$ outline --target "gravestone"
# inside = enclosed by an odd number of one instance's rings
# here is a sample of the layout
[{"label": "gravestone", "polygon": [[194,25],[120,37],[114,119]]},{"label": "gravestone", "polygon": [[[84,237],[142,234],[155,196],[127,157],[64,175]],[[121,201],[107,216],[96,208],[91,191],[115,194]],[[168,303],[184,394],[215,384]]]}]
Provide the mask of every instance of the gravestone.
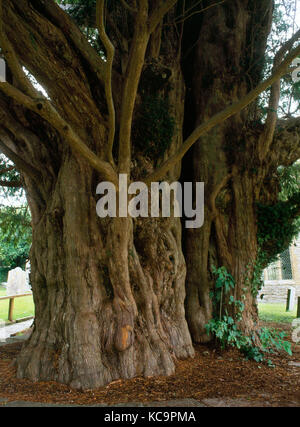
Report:
[{"label": "gravestone", "polygon": [[296,293],[296,289],[294,287],[290,287],[288,290],[287,298],[286,311],[293,311],[295,304]]},{"label": "gravestone", "polygon": [[4,343],[6,342],[6,338],[5,321],[3,319],[0,319],[0,343]]},{"label": "gravestone", "polygon": [[23,294],[31,291],[29,284],[26,281],[27,273],[19,267],[16,268],[8,272],[8,277],[6,291],[7,295]]},{"label": "gravestone", "polygon": [[31,290],[30,280],[30,276],[31,268],[30,261],[28,260],[25,265],[26,281],[26,283],[30,290]]}]

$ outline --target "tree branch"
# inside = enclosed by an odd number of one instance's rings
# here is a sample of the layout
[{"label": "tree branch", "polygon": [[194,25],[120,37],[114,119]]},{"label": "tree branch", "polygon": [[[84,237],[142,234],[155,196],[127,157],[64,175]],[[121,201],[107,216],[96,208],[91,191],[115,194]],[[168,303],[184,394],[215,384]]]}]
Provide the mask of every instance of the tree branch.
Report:
[{"label": "tree branch", "polygon": [[126,0],[121,0],[121,2],[124,7],[125,8],[132,14],[133,14],[137,13],[137,9],[136,8],[129,5]]},{"label": "tree branch", "polygon": [[[41,0],[32,1],[24,0],[9,0],[3,10],[4,26],[8,38],[14,49],[19,60],[45,89],[57,111],[64,117],[72,118],[73,127],[82,128],[83,114],[91,117],[89,134],[99,135],[99,131],[108,125],[103,116],[104,68],[105,63],[88,42],[80,30],[67,14],[53,1],[42,2]],[[38,95],[31,98],[40,97]]]},{"label": "tree branch", "polygon": [[49,17],[51,21],[55,23],[69,40],[71,41],[91,68],[96,74],[98,76],[99,80],[104,81],[105,69],[105,63],[98,54],[95,50],[89,43],[78,27],[67,13],[53,1],[44,1],[43,4],[43,8],[46,13]]},{"label": "tree branch", "polygon": [[[181,16],[183,17],[178,17],[175,21],[176,24],[182,23],[184,22],[196,14],[202,13],[213,7],[219,6],[219,5],[223,4],[223,3],[228,0],[224,0],[217,2],[206,7],[200,10],[195,11],[191,13],[188,16],[187,13],[188,11],[184,12],[186,13]],[[195,5],[191,8],[188,9],[190,10],[197,6]]]},{"label": "tree branch", "polygon": [[118,184],[117,176],[112,166],[107,162],[102,160],[90,150],[69,125],[59,114],[52,105],[46,98],[32,99],[8,83],[0,83],[0,90],[15,101],[34,112],[47,121],[58,131],[61,136],[75,151],[83,156],[89,163],[92,166],[97,170],[108,180],[112,182],[116,185]]},{"label": "tree branch", "polygon": [[114,21],[108,11],[106,11],[106,19],[109,24],[111,28],[114,32],[120,44],[122,50],[128,53],[128,42],[127,38],[123,36],[123,35]]},{"label": "tree branch", "polygon": [[33,87],[29,80],[25,74],[18,60],[14,50],[5,33],[3,23],[3,2],[4,1],[0,0],[0,44],[5,58],[15,79],[16,79],[17,83],[22,91],[27,95],[33,97],[37,96],[37,91]]},{"label": "tree branch", "polygon": [[[280,98],[280,79],[279,79],[273,83],[271,87],[271,93],[270,93],[268,113],[265,125],[264,130],[259,139],[258,146],[258,151],[261,162],[266,155],[269,149],[273,139],[276,126],[277,118],[277,112],[279,104]],[[300,29],[281,47],[275,56],[274,60],[274,64],[273,68],[277,67],[283,59],[286,52],[290,50],[293,46],[296,41],[300,38]]]},{"label": "tree branch", "polygon": [[154,31],[163,18],[167,13],[177,2],[177,0],[166,0],[163,2],[159,1],[160,5],[154,9],[149,18],[149,28],[150,34]]},{"label": "tree branch", "polygon": [[147,27],[148,19],[148,0],[140,0],[139,9],[136,15],[134,36],[131,45],[129,59],[124,83],[122,97],[120,129],[119,144],[119,163],[118,165],[119,173],[125,173],[130,174],[131,154],[131,132],[133,116],[138,87],[144,63],[146,51],[150,35]]},{"label": "tree branch", "polygon": [[214,127],[240,111],[246,107],[259,96],[259,94],[266,90],[271,85],[288,72],[288,68],[290,64],[300,53],[300,46],[297,47],[288,54],[283,62],[276,68],[271,76],[262,82],[242,99],[232,104],[220,112],[204,123],[198,126],[186,140],[176,153],[166,161],[155,171],[144,179],[144,182],[148,185],[152,182],[161,180],[170,169],[181,160],[190,147],[198,140],[200,136],[208,132]]},{"label": "tree branch", "polygon": [[8,135],[5,134],[5,132],[0,130],[0,151],[7,157],[15,164],[19,171],[21,171],[25,173],[34,180],[36,181],[40,181],[40,174],[35,168],[30,165],[13,151],[6,143],[6,140],[9,140]]},{"label": "tree branch", "polygon": [[112,91],[112,70],[115,51],[114,47],[107,35],[105,30],[104,19],[104,10],[105,0],[97,0],[96,9],[96,20],[100,38],[106,50],[106,56],[107,61],[105,65],[105,73],[104,77],[105,85],[105,94],[108,108],[109,116],[109,131],[107,152],[108,160],[114,168],[115,166],[112,154],[113,147],[115,135],[115,110]]}]

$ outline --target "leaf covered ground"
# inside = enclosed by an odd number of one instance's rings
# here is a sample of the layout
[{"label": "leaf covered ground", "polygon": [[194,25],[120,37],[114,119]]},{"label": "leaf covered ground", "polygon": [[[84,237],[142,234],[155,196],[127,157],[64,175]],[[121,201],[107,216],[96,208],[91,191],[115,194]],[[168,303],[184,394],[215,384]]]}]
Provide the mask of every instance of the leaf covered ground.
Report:
[{"label": "leaf covered ground", "polygon": [[[162,401],[191,398],[201,402],[206,400],[217,406],[221,402],[225,402],[229,399],[244,402],[246,406],[300,406],[300,365],[300,344],[292,344],[293,355],[282,354],[271,357],[276,367],[268,367],[267,365],[245,360],[237,350],[220,351],[209,345],[196,346],[196,353],[195,358],[177,362],[177,367],[174,375],[167,377],[136,378],[129,380],[120,380],[93,391],[74,391],[67,386],[51,382],[34,383],[30,381],[17,379],[16,372],[13,362],[23,345],[19,343],[0,347],[0,398],[4,398],[10,401],[24,401],[67,404],[80,404],[84,405],[97,403],[114,404],[120,403]],[[290,333],[290,326],[273,324],[272,327],[279,326]]]}]

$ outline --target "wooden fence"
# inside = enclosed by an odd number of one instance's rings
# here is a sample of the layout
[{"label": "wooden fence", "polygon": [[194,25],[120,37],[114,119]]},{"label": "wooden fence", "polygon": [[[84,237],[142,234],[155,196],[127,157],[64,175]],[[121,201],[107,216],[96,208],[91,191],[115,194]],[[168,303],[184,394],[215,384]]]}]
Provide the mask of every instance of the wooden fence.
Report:
[{"label": "wooden fence", "polygon": [[28,293],[20,294],[5,296],[0,297],[0,302],[4,300],[8,300],[9,298],[8,316],[8,320],[11,322],[17,322],[25,320],[28,320],[33,318],[33,316],[31,316],[26,318],[18,319],[15,321],[13,320],[13,316],[14,304],[15,298],[18,298],[32,295],[32,291]]}]

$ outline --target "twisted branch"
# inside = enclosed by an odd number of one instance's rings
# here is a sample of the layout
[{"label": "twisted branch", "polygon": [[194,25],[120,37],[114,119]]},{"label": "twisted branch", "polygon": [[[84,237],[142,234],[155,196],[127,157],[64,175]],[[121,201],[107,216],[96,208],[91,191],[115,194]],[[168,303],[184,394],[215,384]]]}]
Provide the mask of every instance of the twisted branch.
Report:
[{"label": "twisted branch", "polygon": [[137,8],[135,7],[130,6],[127,2],[126,0],[121,0],[121,2],[124,7],[125,8],[132,14],[138,13],[137,12]]},{"label": "twisted branch", "polygon": [[23,71],[22,67],[19,62],[14,50],[5,33],[3,23],[3,0],[0,0],[0,43],[2,50],[2,52],[17,83],[21,90],[27,95],[33,97],[37,96],[38,92],[34,88],[27,77]]},{"label": "twisted branch", "polygon": [[[277,110],[279,105],[280,97],[280,79],[279,79],[273,83],[271,87],[271,93],[270,93],[268,113],[265,125],[264,130],[259,139],[258,146],[258,151],[261,162],[266,155],[269,149],[273,139],[277,121]],[[296,41],[300,38],[300,30],[299,30],[281,47],[275,56],[274,61],[274,68],[278,67],[278,66],[283,59],[286,52],[290,50],[293,46]]]},{"label": "twisted branch", "polygon": [[82,155],[89,163],[92,166],[102,174],[106,179],[112,181],[116,186],[118,183],[116,174],[110,163],[102,160],[90,150],[87,146],[74,131],[71,127],[59,114],[49,101],[45,98],[39,98],[33,99],[23,93],[13,86],[8,83],[0,83],[0,89],[3,93],[16,101],[16,102],[34,112],[51,124],[59,133],[64,140],[78,153]]},{"label": "twisted branch", "polygon": [[161,4],[153,10],[153,11],[149,18],[149,28],[150,34],[154,31],[163,18],[167,13],[177,2],[177,0],[167,0],[163,2],[160,2]]},{"label": "twisted branch", "polygon": [[97,0],[96,9],[96,20],[100,38],[106,50],[106,61],[104,78],[105,84],[105,92],[109,115],[109,128],[108,145],[107,152],[108,160],[114,167],[114,162],[112,152],[114,142],[115,134],[115,110],[112,91],[112,70],[115,51],[114,47],[106,33],[105,29],[104,20],[104,8],[105,0]]}]

